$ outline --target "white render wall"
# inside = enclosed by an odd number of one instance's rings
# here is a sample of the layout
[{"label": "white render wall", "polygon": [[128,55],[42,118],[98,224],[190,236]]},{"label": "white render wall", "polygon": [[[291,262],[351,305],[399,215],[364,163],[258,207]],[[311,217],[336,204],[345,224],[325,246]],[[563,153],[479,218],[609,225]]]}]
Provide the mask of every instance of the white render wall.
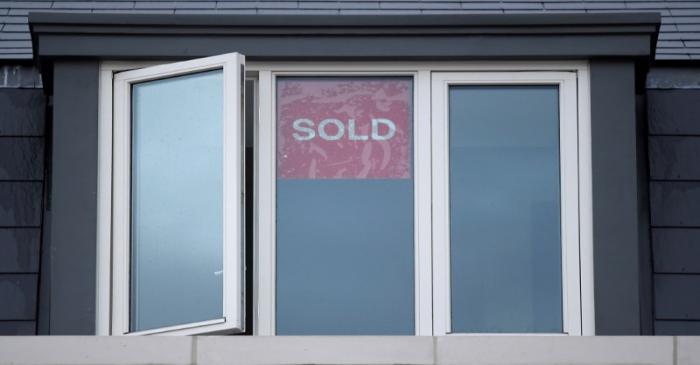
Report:
[{"label": "white render wall", "polygon": [[611,337],[519,336],[387,337],[253,337],[247,336],[151,337],[58,337],[0,337],[0,364],[91,365],[154,365],[219,365],[274,364],[278,365],[297,364],[343,364],[362,365],[367,364],[404,365],[509,364],[545,365],[550,364],[584,365],[609,364],[629,365],[634,364],[700,365],[700,337]]}]

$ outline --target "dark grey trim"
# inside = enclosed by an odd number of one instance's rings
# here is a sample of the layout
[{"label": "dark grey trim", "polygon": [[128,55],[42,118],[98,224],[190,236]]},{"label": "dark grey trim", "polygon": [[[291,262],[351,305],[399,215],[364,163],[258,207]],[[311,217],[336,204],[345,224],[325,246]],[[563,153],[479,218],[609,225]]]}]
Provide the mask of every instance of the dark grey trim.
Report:
[{"label": "dark grey trim", "polygon": [[88,35],[52,34],[39,37],[36,53],[41,57],[59,57],[68,55],[86,57],[123,58],[146,58],[203,57],[232,52],[239,52],[254,60],[398,60],[454,60],[500,58],[577,58],[609,56],[647,56],[652,53],[650,37],[645,35],[581,35],[576,37],[565,35],[529,35],[513,36],[459,35],[438,37],[417,35],[411,36],[298,36],[291,39],[280,36],[223,36],[183,35],[175,37],[171,35],[132,34],[124,35]]},{"label": "dark grey trim", "polygon": [[594,60],[591,64],[591,113],[593,188],[593,216],[595,311],[596,335],[641,335],[640,251],[639,246],[641,224],[639,198],[640,184],[646,184],[638,177],[637,122],[635,115],[635,70],[633,62]]},{"label": "dark grey trim", "polygon": [[650,218],[649,180],[648,131],[646,108],[646,93],[636,94],[636,123],[637,133],[636,140],[637,154],[636,158],[638,198],[639,263],[640,297],[640,323],[641,335],[653,335],[654,316],[653,311],[654,302],[653,297],[653,260],[652,256]]},{"label": "dark grey trim", "polygon": [[51,248],[49,284],[50,296],[49,334],[68,335],[92,335],[95,329],[97,186],[97,156],[99,64],[95,61],[59,61],[54,64],[54,99],[53,119],[55,127],[52,132],[51,181],[49,194],[50,218],[46,223]]},{"label": "dark grey trim", "polygon": [[660,22],[660,15],[652,12],[598,13],[587,14],[583,13],[567,13],[497,14],[450,14],[428,15],[398,15],[392,14],[323,16],[313,15],[226,15],[222,14],[194,15],[133,14],[97,14],[42,12],[31,12],[28,21],[33,24],[106,25],[154,25],[179,27],[184,26],[214,26],[250,28],[267,28],[271,27],[290,28],[324,28],[353,27],[362,29],[403,27],[409,29],[424,27],[437,27],[444,28],[454,26],[461,27],[470,26],[474,27],[481,26],[491,27],[498,26],[524,26],[529,27],[535,25],[545,26],[606,25],[651,25]]},{"label": "dark grey trim", "polygon": [[237,51],[252,59],[427,59],[534,58],[608,56],[634,56],[647,57],[653,53],[661,16],[652,13],[463,15],[415,16],[407,15],[329,16],[152,15],[31,13],[29,19],[35,55],[41,58],[67,56],[126,58],[171,57],[198,57]]}]

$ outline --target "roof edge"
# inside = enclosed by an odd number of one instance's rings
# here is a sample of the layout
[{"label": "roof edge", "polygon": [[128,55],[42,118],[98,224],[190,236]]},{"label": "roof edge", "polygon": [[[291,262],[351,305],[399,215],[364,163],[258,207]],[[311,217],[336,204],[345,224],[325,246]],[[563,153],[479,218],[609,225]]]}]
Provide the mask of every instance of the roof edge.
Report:
[{"label": "roof edge", "polygon": [[201,15],[189,14],[134,14],[112,13],[93,14],[57,12],[29,12],[28,21],[30,25],[42,24],[63,25],[120,25],[197,26],[256,27],[369,27],[465,27],[504,26],[533,26],[640,25],[661,25],[661,14],[657,12],[573,13],[558,13],[496,14],[451,14],[409,15],[380,14],[374,15],[234,15],[222,14]]},{"label": "roof edge", "polygon": [[538,13],[516,14],[360,15],[278,15],[102,14],[33,12],[28,15],[35,61],[40,63],[58,58],[141,59],[173,59],[202,57],[235,51],[257,60],[463,60],[486,59],[586,59],[594,57],[629,57],[647,61],[654,54],[661,18],[660,13],[650,12],[620,13]]}]

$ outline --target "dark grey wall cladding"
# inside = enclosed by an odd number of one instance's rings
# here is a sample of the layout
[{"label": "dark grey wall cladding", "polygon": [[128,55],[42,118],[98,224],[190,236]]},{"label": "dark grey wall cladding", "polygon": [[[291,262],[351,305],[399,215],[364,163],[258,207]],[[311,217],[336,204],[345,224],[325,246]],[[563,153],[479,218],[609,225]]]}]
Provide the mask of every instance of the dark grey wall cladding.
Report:
[{"label": "dark grey wall cladding", "polygon": [[36,332],[36,322],[32,321],[0,321],[0,336],[19,335],[34,335]]},{"label": "dark grey wall cladding", "polygon": [[647,91],[648,101],[649,132],[653,135],[700,135],[700,122],[698,122],[698,117],[700,110],[700,89],[666,89],[662,90],[656,89],[651,89]]},{"label": "dark grey wall cladding", "polygon": [[654,136],[650,141],[649,145],[650,153],[650,166],[651,178],[658,180],[700,180],[700,138],[693,136]]},{"label": "dark grey wall cladding", "polygon": [[39,276],[40,271],[43,180],[44,176],[44,132],[45,100],[38,72],[29,65],[7,65],[0,65],[0,335],[36,335]]},{"label": "dark grey wall cladding", "polygon": [[37,273],[39,269],[40,241],[41,233],[39,228],[0,228],[0,264],[1,272],[32,273]]},{"label": "dark grey wall cladding", "polygon": [[[657,274],[655,278],[656,306],[656,317],[660,320],[700,320],[700,279],[700,275],[685,275]],[[682,297],[682,301],[677,299]]]},{"label": "dark grey wall cladding", "polygon": [[5,274],[0,277],[0,320],[34,320],[36,312],[37,292],[37,280],[38,278],[36,274]]},{"label": "dark grey wall cladding", "polygon": [[25,180],[41,180],[43,176],[43,151],[44,143],[43,138],[13,137],[4,137],[0,139],[0,179]]},{"label": "dark grey wall cladding", "polygon": [[41,221],[41,210],[42,182],[0,181],[0,226],[9,227],[40,227]]},{"label": "dark grey wall cladding", "polygon": [[0,122],[0,136],[42,136],[44,133],[45,98],[42,89],[21,89],[9,88],[0,88]]},{"label": "dark grey wall cladding", "polygon": [[690,228],[654,228],[652,238],[655,255],[654,258],[654,266],[657,273],[685,273],[700,274],[700,229]]},{"label": "dark grey wall cladding", "polygon": [[652,70],[647,79],[647,95],[648,101],[651,227],[653,254],[655,313],[655,335],[700,335],[700,118],[700,68],[658,68]]},{"label": "dark grey wall cladding", "polygon": [[700,321],[671,321],[657,320],[655,323],[655,334],[658,335],[667,336],[665,335],[690,336],[697,335],[700,331]]},{"label": "dark grey wall cladding", "polygon": [[690,181],[651,181],[650,185],[651,199],[651,222],[653,227],[700,227],[700,182]]}]

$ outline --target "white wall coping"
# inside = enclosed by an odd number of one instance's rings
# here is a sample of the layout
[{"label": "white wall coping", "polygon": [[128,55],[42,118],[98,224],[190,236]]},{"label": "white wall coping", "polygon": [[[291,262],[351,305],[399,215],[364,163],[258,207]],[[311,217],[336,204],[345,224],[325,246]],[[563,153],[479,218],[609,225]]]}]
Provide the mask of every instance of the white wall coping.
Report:
[{"label": "white wall coping", "polygon": [[371,364],[388,365],[526,364],[533,365],[561,364],[580,365],[612,364],[625,365],[635,364],[700,365],[700,337],[634,337],[496,336],[407,337],[387,336],[365,336],[253,337],[249,336],[149,337],[45,336],[33,337],[0,337],[0,364],[85,365],[234,365],[348,364],[357,365]]}]

